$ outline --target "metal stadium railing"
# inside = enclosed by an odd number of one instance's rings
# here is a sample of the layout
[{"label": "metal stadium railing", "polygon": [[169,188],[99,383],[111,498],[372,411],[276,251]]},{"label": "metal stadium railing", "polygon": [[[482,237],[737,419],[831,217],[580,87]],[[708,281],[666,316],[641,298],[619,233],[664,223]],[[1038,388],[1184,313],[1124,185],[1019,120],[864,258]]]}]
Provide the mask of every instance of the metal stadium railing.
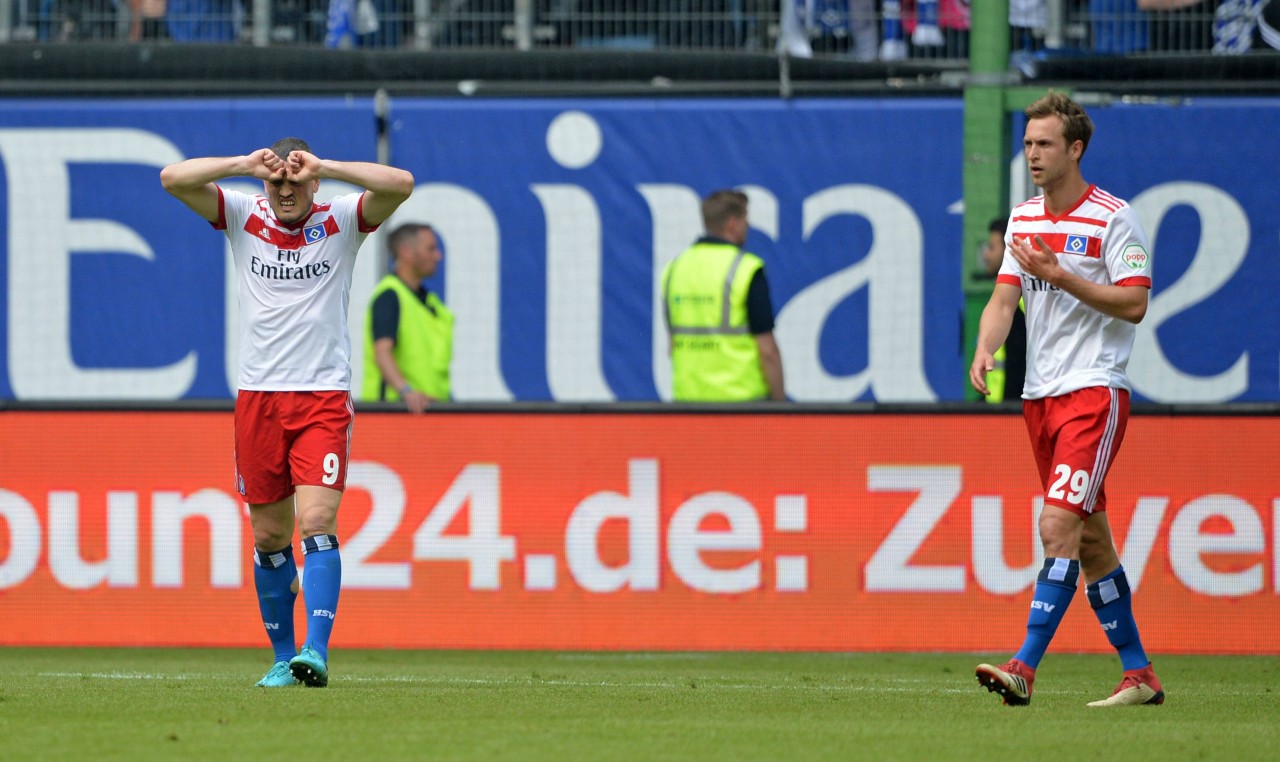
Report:
[{"label": "metal stadium railing", "polygon": [[[848,57],[856,60],[967,59],[971,0],[0,0],[0,43],[101,41],[118,42],[189,42],[427,50],[448,49],[580,49],[730,51],[789,51],[792,55]],[[1280,0],[1010,0],[1010,36],[1013,55],[1037,55],[1042,51],[1136,55],[1147,53],[1238,53],[1280,46],[1280,35],[1266,18],[1280,16]]]}]

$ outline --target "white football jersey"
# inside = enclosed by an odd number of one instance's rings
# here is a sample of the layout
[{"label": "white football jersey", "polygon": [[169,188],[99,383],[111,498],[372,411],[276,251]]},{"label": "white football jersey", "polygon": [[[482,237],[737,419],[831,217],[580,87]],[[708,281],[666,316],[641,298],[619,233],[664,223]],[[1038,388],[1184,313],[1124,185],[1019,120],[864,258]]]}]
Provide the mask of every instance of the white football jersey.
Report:
[{"label": "white football jersey", "polygon": [[220,189],[220,219],[213,226],[224,231],[230,242],[238,281],[239,321],[239,389],[265,391],[351,390],[350,345],[347,320],[352,274],[358,247],[377,226],[362,227],[360,217],[361,193],[340,196],[325,204],[316,203],[307,217],[292,227],[277,221],[265,196]]},{"label": "white football jersey", "polygon": [[1012,240],[1040,236],[1057,254],[1063,268],[1086,280],[1100,284],[1151,288],[1151,261],[1147,239],[1131,206],[1091,184],[1077,206],[1056,217],[1046,213],[1043,195],[1031,199],[1013,208],[1005,238],[1006,252],[996,280],[1021,288],[1025,306],[1027,333],[1027,365],[1023,398],[1030,399],[1058,396],[1084,388],[1098,386],[1131,389],[1126,370],[1136,334],[1136,325],[1107,315],[1083,303],[1070,294],[1022,272],[1009,250]]}]

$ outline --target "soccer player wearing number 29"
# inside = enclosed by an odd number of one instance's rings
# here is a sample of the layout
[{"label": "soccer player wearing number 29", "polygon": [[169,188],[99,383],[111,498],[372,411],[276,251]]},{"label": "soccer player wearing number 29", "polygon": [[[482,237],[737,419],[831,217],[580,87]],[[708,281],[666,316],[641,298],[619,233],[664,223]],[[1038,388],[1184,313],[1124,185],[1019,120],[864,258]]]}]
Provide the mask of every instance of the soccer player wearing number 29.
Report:
[{"label": "soccer player wearing number 29", "polygon": [[[196,158],[166,166],[159,175],[164,188],[228,237],[236,269],[239,307],[239,373],[234,428],[237,488],[249,506],[255,545],[255,583],[262,615],[274,652],[274,664],[257,685],[269,688],[304,684],[321,688],[328,683],[328,643],[337,610],[341,576],[336,523],[346,475],[353,410],[350,395],[350,342],[347,327],[347,308],[355,257],[362,242],[412,193],[414,181],[410,172],[377,164],[319,159],[301,139],[287,138],[243,156]],[[308,615],[307,637],[301,652],[296,649],[292,618],[299,580],[291,545],[296,524],[307,563],[301,586]],[[366,189],[320,205],[313,200],[322,178],[345,182]],[[218,180],[247,176],[263,181],[263,195],[250,195],[218,187]]]},{"label": "soccer player wearing number 29", "polygon": [[1064,94],[1050,92],[1027,107],[1024,152],[1028,169],[1043,194],[1013,208],[1006,236],[1006,251],[990,301],[983,312],[969,381],[978,392],[987,395],[986,375],[994,366],[993,353],[1003,344],[1020,297],[1025,300],[1028,356],[1024,395],[1024,417],[1046,497],[1038,526],[1046,560],[1037,580],[1024,643],[1012,660],[999,666],[980,664],[975,673],[980,684],[1001,695],[1007,705],[1028,705],[1037,668],[1083,576],[1089,602],[1122,663],[1123,678],[1110,697],[1089,703],[1089,707],[1164,703],[1164,693],[1143,648],[1131,608],[1130,587],[1115,548],[1106,515],[1105,477],[1126,431],[1130,387],[1125,370],[1134,343],[1135,326],[1145,315],[1151,283],[1147,241],[1129,204],[1084,181],[1079,166],[1094,129],[1086,112]]}]

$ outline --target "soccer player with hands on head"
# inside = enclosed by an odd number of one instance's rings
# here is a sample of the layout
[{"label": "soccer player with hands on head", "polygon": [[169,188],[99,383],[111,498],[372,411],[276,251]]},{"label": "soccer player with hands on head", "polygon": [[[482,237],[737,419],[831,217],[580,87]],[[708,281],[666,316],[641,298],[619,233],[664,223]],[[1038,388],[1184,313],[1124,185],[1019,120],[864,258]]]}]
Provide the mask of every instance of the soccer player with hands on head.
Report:
[{"label": "soccer player with hands on head", "polygon": [[1038,526],[1045,559],[1036,583],[1023,645],[1011,660],[999,666],[980,664],[975,671],[980,684],[1002,696],[1006,705],[1029,704],[1036,670],[1083,577],[1090,606],[1122,662],[1123,676],[1111,695],[1088,706],[1113,706],[1163,703],[1165,694],[1142,645],[1132,611],[1130,586],[1112,539],[1106,512],[1105,478],[1122,442],[1129,415],[1130,384],[1125,371],[1135,339],[1135,326],[1145,315],[1151,283],[1147,240],[1133,209],[1124,201],[1083,180],[1079,166],[1094,130],[1086,111],[1062,93],[1050,92],[1028,106],[1023,150],[1029,171],[1042,194],[1013,208],[1005,238],[1006,252],[990,301],[982,314],[976,351],[969,375],[974,390],[987,395],[986,374],[995,366],[993,354],[1004,342],[1020,298],[1026,303],[1027,363],[1024,393],[1024,417],[1045,495]]},{"label": "soccer player with hands on head", "polygon": [[[262,618],[274,651],[274,664],[257,685],[274,688],[302,684],[320,687],[328,684],[328,648],[342,581],[336,518],[345,483],[354,410],[351,400],[351,352],[346,311],[358,247],[411,195],[415,179],[404,170],[372,163],[321,159],[299,138],[286,138],[243,156],[194,158],[166,166],[159,175],[164,188],[228,237],[235,265],[239,306],[239,376],[234,418],[236,486],[249,507],[255,545],[255,582]],[[308,622],[305,644],[298,651],[293,626],[299,575],[291,547],[296,527],[306,562],[301,582]],[[319,204],[314,200],[321,180],[341,181],[365,189]],[[220,187],[217,182],[238,176],[263,180],[263,194],[252,195]]]}]

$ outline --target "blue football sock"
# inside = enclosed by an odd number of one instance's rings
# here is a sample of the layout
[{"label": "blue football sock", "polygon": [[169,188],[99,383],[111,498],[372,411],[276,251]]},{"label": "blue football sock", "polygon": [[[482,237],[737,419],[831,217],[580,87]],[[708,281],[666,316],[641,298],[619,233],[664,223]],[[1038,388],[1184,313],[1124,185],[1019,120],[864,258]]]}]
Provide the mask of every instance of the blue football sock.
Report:
[{"label": "blue football sock", "polygon": [[1098,581],[1087,586],[1087,597],[1108,639],[1120,656],[1124,670],[1142,669],[1150,663],[1142,645],[1132,610],[1132,602],[1129,585],[1122,565]]},{"label": "blue football sock", "polygon": [[297,570],[290,545],[280,550],[270,552],[254,549],[254,578],[262,619],[273,648],[275,661],[288,661],[296,655],[296,644],[294,638],[294,605],[297,594],[293,586],[297,576]]},{"label": "blue football sock", "polygon": [[333,535],[317,535],[303,540],[303,547],[306,563],[302,586],[308,617],[308,631],[306,641],[327,661],[328,644],[336,614],[341,582],[341,564],[337,537]]},{"label": "blue football sock", "polygon": [[1079,561],[1065,558],[1046,558],[1038,578],[1028,620],[1026,639],[1015,657],[1032,669],[1037,668],[1075,594],[1079,577]]}]

